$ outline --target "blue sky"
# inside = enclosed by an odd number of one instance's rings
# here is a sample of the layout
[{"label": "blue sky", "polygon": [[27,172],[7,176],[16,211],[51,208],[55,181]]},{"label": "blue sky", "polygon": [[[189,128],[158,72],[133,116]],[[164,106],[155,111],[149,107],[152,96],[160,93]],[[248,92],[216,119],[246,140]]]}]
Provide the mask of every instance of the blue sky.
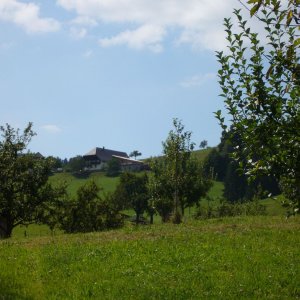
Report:
[{"label": "blue sky", "polygon": [[95,146],[130,152],[136,149],[142,152],[144,158],[161,154],[163,141],[172,127],[172,118],[179,118],[193,134],[192,139],[198,144],[205,138],[211,147],[219,143],[221,131],[213,112],[223,107],[216,75],[218,68],[214,51],[225,49],[225,43],[222,23],[224,17],[230,16],[233,9],[241,7],[237,0],[218,1],[204,0],[56,0],[0,0],[0,115],[1,125],[8,123],[15,127],[23,128],[29,121],[33,122],[37,135],[31,143],[31,150],[64,158],[86,153]]}]

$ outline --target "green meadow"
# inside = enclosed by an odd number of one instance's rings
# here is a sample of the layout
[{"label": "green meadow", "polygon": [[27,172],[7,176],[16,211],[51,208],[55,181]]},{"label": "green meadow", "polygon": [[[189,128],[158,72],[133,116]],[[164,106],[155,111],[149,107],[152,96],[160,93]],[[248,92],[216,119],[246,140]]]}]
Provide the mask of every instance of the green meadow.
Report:
[{"label": "green meadow", "polygon": [[300,277],[300,257],[299,252],[300,236],[299,232],[300,226],[299,218],[265,217],[241,217],[218,219],[203,221],[189,221],[181,225],[165,224],[158,224],[151,226],[137,226],[129,225],[119,230],[85,234],[65,234],[59,233],[37,237],[29,237],[15,236],[8,240],[0,241],[0,299],[259,299],[296,299],[300,297],[299,281]]},{"label": "green meadow", "polygon": [[[299,265],[300,223],[299,217],[285,219],[280,198],[260,200],[266,207],[267,216],[222,218],[206,220],[193,220],[194,208],[186,210],[184,221],[181,225],[161,224],[160,217],[156,216],[154,225],[135,226],[127,222],[123,229],[83,234],[65,234],[57,229],[52,233],[46,225],[19,226],[15,228],[12,239],[0,241],[0,299],[254,299],[296,299],[300,297],[299,281],[300,277]],[[93,179],[102,189],[102,193],[114,191],[119,179],[106,177],[104,173],[99,172],[86,175],[75,176],[67,173],[54,174],[49,180],[54,184],[67,183],[70,197],[75,197],[77,188]],[[217,206],[223,190],[223,183],[215,181],[209,193],[209,198],[200,200],[202,206]],[[125,212],[134,215],[133,211]]]}]

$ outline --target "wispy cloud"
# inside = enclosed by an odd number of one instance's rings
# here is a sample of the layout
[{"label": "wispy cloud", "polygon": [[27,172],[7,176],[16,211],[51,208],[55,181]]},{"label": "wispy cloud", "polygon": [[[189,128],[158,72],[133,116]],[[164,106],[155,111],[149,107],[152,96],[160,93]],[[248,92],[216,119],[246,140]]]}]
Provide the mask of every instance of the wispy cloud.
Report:
[{"label": "wispy cloud", "polygon": [[[157,1],[141,0],[128,0],[124,1],[116,0],[57,0],[57,4],[69,11],[73,11],[77,12],[76,23],[89,23],[94,24],[102,22],[106,24],[123,24],[126,29],[113,36],[100,38],[99,44],[104,47],[125,45],[134,49],[151,49],[155,52],[160,52],[163,48],[163,43],[169,31],[176,29],[177,37],[175,37],[177,44],[187,43],[199,49],[218,50],[224,49],[225,46],[224,41],[225,33],[222,25],[224,17],[230,16],[233,8],[236,7],[236,0],[217,1],[207,0],[161,0]],[[137,29],[131,30],[134,25]]]},{"label": "wispy cloud", "polygon": [[61,132],[62,131],[61,128],[56,125],[50,124],[46,125],[41,126],[42,129],[47,132],[52,134],[56,134]]},{"label": "wispy cloud", "polygon": [[41,33],[58,31],[60,28],[60,23],[56,20],[52,18],[40,18],[40,10],[39,6],[32,2],[26,3],[15,0],[0,0],[0,21],[10,22],[15,24],[19,26],[24,29],[28,33]]},{"label": "wispy cloud", "polygon": [[73,25],[83,26],[90,27],[94,27],[98,25],[98,21],[97,23],[93,18],[86,16],[78,16],[70,22]]},{"label": "wispy cloud", "polygon": [[193,76],[184,80],[180,83],[181,86],[185,88],[191,88],[201,86],[207,82],[216,78],[216,74],[214,73],[205,73],[207,74],[202,74]]},{"label": "wispy cloud", "polygon": [[145,48],[157,53],[162,51],[162,47],[161,42],[165,34],[165,30],[160,26],[148,25],[144,25],[135,30],[129,30],[122,32],[116,36],[109,38],[100,39],[99,44],[103,47],[107,47],[119,45],[126,45],[130,48],[140,50]]}]

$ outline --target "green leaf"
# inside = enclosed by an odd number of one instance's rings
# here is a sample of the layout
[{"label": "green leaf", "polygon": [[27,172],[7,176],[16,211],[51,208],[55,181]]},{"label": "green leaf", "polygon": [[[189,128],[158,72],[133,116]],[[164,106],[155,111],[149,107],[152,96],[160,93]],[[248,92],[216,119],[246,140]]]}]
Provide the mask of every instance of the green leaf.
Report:
[{"label": "green leaf", "polygon": [[300,44],[300,38],[299,38],[295,40],[294,45],[296,47],[298,47]]},{"label": "green leaf", "polygon": [[250,13],[251,17],[256,14],[256,13],[259,9],[261,5],[261,3],[259,3],[255,5],[251,8]]}]

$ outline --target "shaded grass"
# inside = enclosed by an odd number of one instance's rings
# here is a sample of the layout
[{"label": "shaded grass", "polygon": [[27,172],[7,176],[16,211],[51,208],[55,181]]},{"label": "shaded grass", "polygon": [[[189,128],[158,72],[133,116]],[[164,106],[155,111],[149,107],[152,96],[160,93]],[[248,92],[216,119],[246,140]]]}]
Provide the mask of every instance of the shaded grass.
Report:
[{"label": "shaded grass", "polygon": [[120,230],[99,233],[64,235],[49,237],[14,239],[0,242],[0,279],[8,277],[11,284],[6,282],[6,288],[0,292],[3,299],[15,298],[26,299],[195,299],[243,299],[248,298],[275,299],[300,298],[299,281],[300,277],[299,266],[300,260],[298,247],[300,241],[299,228],[299,218],[286,219],[278,217],[241,217],[202,221],[195,221],[180,225],[128,226]]}]

